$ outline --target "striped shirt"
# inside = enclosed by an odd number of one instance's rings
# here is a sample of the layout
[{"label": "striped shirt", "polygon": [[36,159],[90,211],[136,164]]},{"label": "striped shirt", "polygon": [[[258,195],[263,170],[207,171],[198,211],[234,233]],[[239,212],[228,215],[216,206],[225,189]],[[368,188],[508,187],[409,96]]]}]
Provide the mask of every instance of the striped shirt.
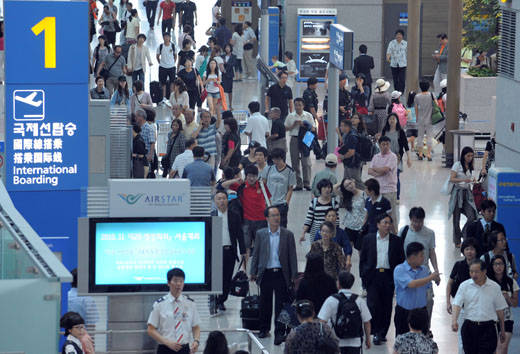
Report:
[{"label": "striped shirt", "polygon": [[210,155],[215,156],[217,152],[216,147],[217,149],[216,142],[216,132],[217,132],[215,124],[211,124],[206,128],[202,128],[199,133],[197,137],[197,141],[198,145],[204,148],[205,152],[209,153]]},{"label": "striped shirt", "polygon": [[[309,206],[304,224],[309,227],[309,232],[313,239],[316,233],[320,228],[322,224],[325,221],[326,211],[332,208],[337,212],[339,208],[339,203],[336,198],[332,198],[330,203],[325,204],[321,204],[317,198],[313,198]],[[339,217],[336,221],[336,226],[339,226]]]}]

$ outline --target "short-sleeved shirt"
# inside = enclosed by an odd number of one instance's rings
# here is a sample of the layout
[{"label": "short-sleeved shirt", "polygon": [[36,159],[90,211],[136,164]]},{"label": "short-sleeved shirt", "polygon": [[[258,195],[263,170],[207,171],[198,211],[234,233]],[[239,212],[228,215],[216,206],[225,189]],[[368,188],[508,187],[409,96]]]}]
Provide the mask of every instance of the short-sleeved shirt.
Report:
[{"label": "short-sleeved shirt", "polygon": [[215,124],[211,124],[206,128],[202,128],[199,133],[196,139],[197,139],[198,145],[203,147],[205,151],[211,155],[211,156],[215,156],[217,152],[216,149],[216,134],[217,132]]},{"label": "short-sleeved shirt", "polygon": [[396,294],[396,303],[400,306],[408,310],[425,307],[427,302],[427,289],[432,286],[430,283],[420,287],[412,288],[408,287],[409,283],[416,280],[428,277],[430,273],[427,267],[421,266],[416,269],[412,268],[406,260],[404,263],[398,265],[394,270],[394,279]]},{"label": "short-sleeved shirt", "polygon": [[289,101],[293,99],[293,95],[292,90],[289,86],[285,85],[286,86],[282,87],[277,83],[268,88],[267,96],[270,97],[270,107],[276,107],[280,108],[281,112],[281,118],[285,118],[288,115]]},{"label": "short-sleeved shirt", "polygon": [[237,31],[232,34],[231,40],[235,41],[234,42],[233,49],[232,53],[238,58],[236,59],[243,59],[243,55],[244,51],[243,48],[245,40],[244,39],[244,35],[240,35]]},{"label": "short-sleeved shirt", "polygon": [[391,58],[390,59],[390,67],[407,67],[407,42],[402,39],[400,43],[395,39],[389,43],[387,50],[387,54],[390,54]]},{"label": "short-sleeved shirt", "polygon": [[[466,170],[466,172],[463,171],[463,169],[462,165],[460,161],[458,161],[453,164],[451,171],[455,171],[456,173],[456,178],[459,179],[464,179],[471,178],[472,176],[472,172],[471,174],[470,170]],[[457,185],[460,188],[465,188],[469,189],[471,185],[469,183],[463,182],[458,182]]]},{"label": "short-sleeved shirt", "polygon": [[282,120],[280,119],[274,119],[276,120],[272,120],[271,131],[271,135],[277,134],[279,136],[275,139],[270,140],[275,141],[286,137],[286,132],[284,124]]},{"label": "short-sleeved shirt", "polygon": [[[301,115],[299,115],[294,111],[288,115],[284,123],[286,128],[290,127],[291,126],[297,121],[301,121],[305,122],[305,121],[309,123],[311,127],[315,127],[315,123],[313,117],[309,112],[303,111]],[[289,131],[290,136],[298,137],[300,129],[300,125],[295,127],[290,130]]]},{"label": "short-sleeved shirt", "polygon": [[141,126],[141,133],[140,133],[143,138],[144,141],[148,152],[152,151],[151,150],[151,144],[156,142],[156,138],[154,129],[151,124],[146,123]]},{"label": "short-sleeved shirt", "polygon": [[355,132],[351,130],[349,133],[343,136],[343,144],[341,153],[345,149],[345,153],[352,149],[355,150],[356,153],[351,157],[343,160],[344,166],[351,168],[356,168],[360,166],[360,160],[356,157],[358,146],[358,138]]},{"label": "short-sleeved shirt", "polygon": [[464,306],[464,318],[476,322],[492,321],[497,321],[497,317],[496,310],[505,310],[508,306],[502,294],[500,286],[495,282],[486,277],[485,283],[481,286],[477,285],[473,279],[468,279],[461,284],[454,299],[453,304],[460,307]]},{"label": "short-sleeved shirt", "polygon": [[269,124],[267,118],[257,112],[253,113],[248,119],[247,124],[245,130],[246,133],[252,133],[251,140],[256,141],[266,148],[266,133],[269,133]]},{"label": "short-sleeved shirt", "polygon": [[[177,333],[183,336],[179,344],[188,344],[192,336],[192,328],[200,325],[200,318],[194,301],[184,295],[179,296],[176,300],[169,292],[168,294],[160,298],[153,304],[153,308],[149,316],[147,323],[157,329],[160,335],[171,341],[177,342],[175,327],[180,320],[180,329],[177,329]],[[178,311],[174,313],[178,306]]]},{"label": "short-sleeved shirt", "polygon": [[321,180],[325,179],[328,180],[334,185],[338,182],[337,177],[335,171],[329,168],[326,168],[316,173],[312,182],[311,188],[312,192],[315,197],[319,197],[320,193],[321,192],[317,189],[317,185]]},{"label": "short-sleeved shirt", "polygon": [[[266,207],[266,202],[258,180],[254,185],[251,185],[246,181],[242,191],[240,195],[240,200],[242,204],[243,210],[243,215],[245,220],[260,221],[265,220],[264,211]],[[265,187],[266,193],[269,199],[271,196],[268,187]]]},{"label": "short-sleeved shirt", "polygon": [[160,4],[160,7],[163,11],[163,16],[162,20],[167,20],[172,18],[172,14],[175,13],[175,8],[176,6],[174,2],[172,1],[168,2],[164,1]]},{"label": "short-sleeved shirt", "polygon": [[267,185],[269,190],[272,194],[271,201],[273,205],[278,205],[286,203],[286,195],[288,191],[290,186],[296,185],[296,176],[294,170],[290,166],[286,165],[280,172],[274,164],[263,169],[260,175],[261,178],[267,181]]},{"label": "short-sleeved shirt", "polygon": [[379,182],[380,186],[380,194],[396,192],[397,190],[397,156],[391,151],[386,154],[379,153],[375,155],[370,163],[370,168],[376,168],[389,167],[390,171],[384,175],[375,177],[375,179]]},{"label": "short-sleeved shirt", "polygon": [[[336,319],[339,302],[334,296],[329,296],[325,301],[322,306],[317,317],[321,320],[327,321],[331,326],[331,328]],[[372,318],[369,310],[365,300],[358,296],[355,301],[361,313],[361,318],[363,323],[369,322]],[[360,347],[362,344],[360,336],[359,338],[340,339],[339,346],[342,347]],[[353,294],[348,290],[342,289],[338,292],[343,294],[349,298]]]},{"label": "short-sleeved shirt", "polygon": [[76,312],[81,315],[87,325],[96,323],[99,317],[99,315],[96,304],[93,298],[89,296],[78,296],[77,292],[77,288],[71,288],[68,292],[68,311]]},{"label": "short-sleeved shirt", "polygon": [[181,8],[181,11],[183,11],[182,20],[183,23],[187,23],[191,24],[194,23],[194,14],[197,10],[196,5],[193,1],[188,1],[190,2],[183,2],[180,4]]},{"label": "short-sleeved shirt", "polygon": [[159,66],[165,68],[171,68],[175,67],[175,53],[176,49],[174,44],[170,42],[170,46],[167,46],[163,43],[158,46],[157,50],[157,54],[161,55],[160,56],[160,61]]},{"label": "short-sleeved shirt", "polygon": [[417,113],[416,118],[417,124],[431,125],[431,118],[433,107],[433,102],[432,98],[431,93],[427,92],[429,93],[423,94],[421,93],[416,95],[414,99],[414,104],[417,108]]},{"label": "short-sleeved shirt", "polygon": [[192,150],[186,149],[184,152],[176,157],[173,163],[172,168],[173,171],[177,171],[178,176],[181,177],[183,174],[184,168],[189,164],[195,161],[194,160],[194,159]]},{"label": "short-sleeved shirt", "polygon": [[119,77],[123,75],[123,69],[126,65],[126,61],[124,57],[121,55],[117,57],[116,57],[112,54],[106,56],[103,62],[105,63],[104,66],[107,71],[110,67],[109,73],[110,77]]},{"label": "short-sleeved shirt", "polygon": [[408,332],[397,336],[394,345],[394,350],[401,354],[418,354],[416,353],[425,354],[436,354],[439,352],[437,344],[430,338],[421,333]]},{"label": "short-sleeved shirt", "polygon": [[183,171],[182,178],[188,178],[190,181],[190,185],[196,187],[207,187],[211,186],[211,182],[215,181],[215,177],[213,169],[210,165],[200,159],[196,159],[195,161],[185,166]]},{"label": "short-sleeved shirt", "polygon": [[390,214],[392,207],[389,201],[384,197],[381,194],[373,204],[371,198],[367,198],[365,205],[365,210],[367,211],[367,215],[368,233],[375,233],[377,230],[376,216],[385,213]]},{"label": "short-sleeved shirt", "polygon": [[450,274],[450,279],[453,280],[451,295],[454,297],[461,283],[469,279],[470,279],[469,269],[469,265],[465,258],[463,260],[456,262],[453,266],[452,270]]},{"label": "short-sleeved shirt", "polygon": [[311,112],[311,108],[314,108],[317,114],[318,108],[318,98],[317,93],[312,89],[308,88],[304,91],[303,95],[304,103],[304,110],[310,113]]},{"label": "short-sleeved shirt", "polygon": [[[415,231],[409,226],[404,243],[404,251],[411,242],[417,242],[421,243],[424,247],[424,261],[423,265],[429,269],[429,262],[430,250],[435,248],[435,235],[434,231],[430,229],[424,226],[419,231]],[[405,227],[402,227],[398,234],[402,237],[402,234]]]}]

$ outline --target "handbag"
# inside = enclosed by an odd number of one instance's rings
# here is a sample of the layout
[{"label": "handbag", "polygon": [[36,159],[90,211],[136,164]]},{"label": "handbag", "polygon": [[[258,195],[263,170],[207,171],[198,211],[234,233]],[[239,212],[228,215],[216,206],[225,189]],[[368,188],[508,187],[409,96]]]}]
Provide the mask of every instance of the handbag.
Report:
[{"label": "handbag", "polygon": [[120,25],[118,20],[115,20],[114,23],[115,32],[121,32],[122,29]]},{"label": "handbag", "polygon": [[[243,270],[239,270],[232,278],[230,286],[230,294],[234,296],[240,297],[244,297],[244,298],[248,295],[249,291],[249,280],[247,274]],[[240,269],[245,261],[243,257],[238,267]]]},{"label": "handbag", "polygon": [[452,190],[454,186],[453,183],[450,182],[451,176],[448,176],[441,189],[441,193],[444,195],[450,195]]},{"label": "handbag", "polygon": [[206,89],[207,88],[203,88],[201,92],[201,97],[200,95],[201,101],[202,102],[204,102],[208,95],[208,93]]},{"label": "handbag", "polygon": [[121,56],[120,56],[107,68],[109,69],[105,69],[104,66],[100,72],[100,75],[104,77],[105,80],[109,78],[110,74],[110,72],[111,68],[115,65]]},{"label": "handbag", "polygon": [[432,108],[431,121],[432,125],[434,125],[444,120],[445,118],[443,113],[442,113],[441,109],[437,104],[434,99],[433,94],[431,94],[432,102]]}]

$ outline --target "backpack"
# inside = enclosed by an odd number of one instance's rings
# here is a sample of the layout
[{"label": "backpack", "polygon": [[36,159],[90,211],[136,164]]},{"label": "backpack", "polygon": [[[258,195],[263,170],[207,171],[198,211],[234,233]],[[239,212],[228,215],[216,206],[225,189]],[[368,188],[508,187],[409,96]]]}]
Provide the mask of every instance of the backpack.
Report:
[{"label": "backpack", "polygon": [[406,225],[403,230],[401,236],[401,240],[404,246],[404,242],[407,236],[407,234],[409,230],[409,225]]},{"label": "backpack", "polygon": [[357,148],[356,150],[356,154],[360,161],[364,162],[368,162],[372,160],[372,159],[375,154],[374,144],[372,142],[370,138],[364,135],[361,134],[357,136],[358,140]]},{"label": "backpack", "polygon": [[392,112],[396,114],[397,114],[399,121],[400,126],[404,129],[407,123],[407,111],[403,104],[399,103],[400,104],[393,104],[392,108]]},{"label": "backpack", "polygon": [[332,296],[339,301],[335,323],[332,324],[337,337],[340,339],[346,339],[362,337],[363,333],[361,312],[356,303],[357,295],[353,294],[348,298],[344,294],[340,293]]}]

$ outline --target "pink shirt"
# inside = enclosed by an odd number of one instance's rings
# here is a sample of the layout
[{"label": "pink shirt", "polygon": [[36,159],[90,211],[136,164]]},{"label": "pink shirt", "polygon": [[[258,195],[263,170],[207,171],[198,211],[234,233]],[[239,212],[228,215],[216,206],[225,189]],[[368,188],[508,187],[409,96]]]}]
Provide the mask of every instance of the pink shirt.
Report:
[{"label": "pink shirt", "polygon": [[375,177],[375,179],[379,182],[380,186],[380,194],[388,193],[397,192],[397,156],[392,152],[390,152],[386,154],[379,153],[375,155],[370,163],[370,168],[374,168],[389,167],[391,170],[387,173],[381,176]]}]

